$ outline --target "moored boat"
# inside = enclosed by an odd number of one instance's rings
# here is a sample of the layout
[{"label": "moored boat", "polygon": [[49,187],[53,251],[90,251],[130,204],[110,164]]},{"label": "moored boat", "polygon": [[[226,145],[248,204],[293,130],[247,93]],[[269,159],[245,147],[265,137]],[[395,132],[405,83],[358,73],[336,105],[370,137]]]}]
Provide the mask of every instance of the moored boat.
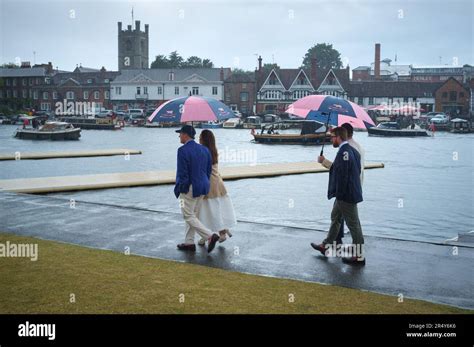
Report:
[{"label": "moored boat", "polygon": [[59,117],[60,121],[69,123],[76,127],[89,130],[91,129],[96,130],[117,130],[123,128],[123,121],[116,121],[118,120],[109,117],[105,118],[98,118],[76,117]]},{"label": "moored boat", "polygon": [[227,120],[223,123],[223,128],[228,128],[232,129],[239,128],[243,128],[243,123],[241,119],[236,117],[237,118],[231,118]]},{"label": "moored boat", "polygon": [[[330,142],[330,136],[327,134],[325,125],[319,122],[302,120],[298,121],[293,121],[284,121],[278,122],[262,127],[260,134],[254,133],[254,129],[252,134],[254,138],[255,142],[267,144],[283,144],[316,145],[324,144],[322,142]],[[285,131],[282,134],[281,131]]]},{"label": "moored boat", "polygon": [[69,140],[78,140],[80,136],[81,128],[76,128],[71,124],[64,122],[47,122],[38,128],[25,128],[27,127],[16,129],[15,137],[20,139],[39,140],[52,140],[56,141]]},{"label": "moored boat", "polygon": [[369,135],[377,136],[394,137],[411,137],[424,136],[428,136],[428,132],[425,130],[417,126],[401,129],[399,128],[399,124],[396,122],[384,122],[377,125],[377,127],[372,127],[367,130]]},{"label": "moored boat", "polygon": [[467,120],[459,118],[456,118],[450,121],[451,125],[451,130],[449,130],[453,133],[468,133],[472,131],[470,124]]},{"label": "moored boat", "polygon": [[202,122],[201,124],[201,128],[206,129],[210,129],[221,128],[223,127],[223,123],[221,122],[217,122],[209,121],[207,122]]}]

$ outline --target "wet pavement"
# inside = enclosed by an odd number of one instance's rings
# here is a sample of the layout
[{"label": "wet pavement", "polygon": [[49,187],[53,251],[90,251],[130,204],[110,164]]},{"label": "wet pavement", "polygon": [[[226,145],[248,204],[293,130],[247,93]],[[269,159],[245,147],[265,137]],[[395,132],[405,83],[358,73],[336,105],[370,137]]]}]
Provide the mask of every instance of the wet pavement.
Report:
[{"label": "wet pavement", "polygon": [[[466,308],[474,309],[474,277],[472,273],[474,262],[474,248],[460,247],[366,236],[366,250],[367,266],[360,267],[343,264],[339,258],[325,258],[310,247],[310,242],[320,242],[326,234],[316,230],[246,222],[240,222],[233,232],[234,237],[221,244],[209,255],[204,247],[199,247],[196,253],[179,252],[175,245],[184,241],[184,224],[180,214],[76,201],[72,206],[69,200],[54,197],[1,192],[0,197],[0,231],[14,234],[64,242],[89,247],[123,252],[129,249],[132,254],[197,264],[245,273],[336,285],[392,295],[398,300],[400,293],[405,298],[414,298]],[[349,242],[351,236],[346,236],[345,242]]]}]

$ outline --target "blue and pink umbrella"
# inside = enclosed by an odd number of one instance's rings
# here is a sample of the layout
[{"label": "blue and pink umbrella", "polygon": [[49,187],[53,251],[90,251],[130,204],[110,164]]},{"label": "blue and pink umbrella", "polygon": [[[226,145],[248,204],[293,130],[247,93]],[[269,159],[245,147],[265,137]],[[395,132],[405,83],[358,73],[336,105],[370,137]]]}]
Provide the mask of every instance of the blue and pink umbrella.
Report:
[{"label": "blue and pink umbrella", "polygon": [[350,123],[354,128],[365,129],[376,125],[364,109],[360,106],[345,99],[327,95],[310,95],[296,101],[287,108],[286,112],[298,116],[307,120],[314,120],[323,123],[335,126],[339,126],[345,123]]},{"label": "blue and pink umbrella", "polygon": [[[339,126],[345,123],[351,124],[354,128],[365,129],[375,126],[374,122],[363,108],[356,104],[344,99],[328,95],[309,95],[294,102],[287,108],[286,112],[308,120],[312,120],[327,124],[325,125],[327,130],[328,125]],[[321,156],[324,148],[324,141],[321,152]]]},{"label": "blue and pink umbrella", "polygon": [[197,121],[221,121],[235,117],[233,111],[226,105],[218,100],[208,97],[189,96],[173,99],[168,101],[159,106],[151,115],[148,119],[149,122],[182,123]]}]

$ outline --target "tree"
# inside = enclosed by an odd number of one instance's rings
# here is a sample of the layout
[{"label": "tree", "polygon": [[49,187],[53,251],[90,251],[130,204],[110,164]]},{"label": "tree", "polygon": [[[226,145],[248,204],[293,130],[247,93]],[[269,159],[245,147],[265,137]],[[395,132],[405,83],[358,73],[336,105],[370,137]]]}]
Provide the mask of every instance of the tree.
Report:
[{"label": "tree", "polygon": [[16,64],[12,62],[8,63],[7,63],[0,65],[0,68],[16,68],[20,67]]},{"label": "tree", "polygon": [[214,63],[209,59],[203,59],[199,57],[195,56],[190,56],[185,60],[177,51],[173,51],[168,56],[162,55],[156,55],[155,60],[151,64],[151,68],[202,68],[200,67],[208,68],[212,68]]},{"label": "tree", "polygon": [[155,62],[154,60],[151,64],[151,68],[167,68],[171,67],[171,65],[168,58],[164,55],[159,55],[155,57]]},{"label": "tree", "polygon": [[170,67],[176,68],[181,67],[184,61],[184,60],[179,54],[177,51],[174,51],[169,54],[168,59],[170,63]]},{"label": "tree", "polygon": [[202,67],[207,68],[213,68],[214,65],[212,61],[211,60],[206,58],[207,59],[203,59],[202,63]]},{"label": "tree", "polygon": [[311,68],[311,59],[314,55],[316,58],[316,62],[318,67],[323,69],[327,69],[331,68],[338,69],[342,68],[342,63],[339,52],[333,48],[332,44],[322,43],[318,43],[309,49],[305,55],[303,61],[302,66],[305,68]]},{"label": "tree", "polygon": [[182,65],[182,67],[195,68],[202,67],[203,64],[202,59],[196,56],[191,56],[187,58],[187,59]]}]

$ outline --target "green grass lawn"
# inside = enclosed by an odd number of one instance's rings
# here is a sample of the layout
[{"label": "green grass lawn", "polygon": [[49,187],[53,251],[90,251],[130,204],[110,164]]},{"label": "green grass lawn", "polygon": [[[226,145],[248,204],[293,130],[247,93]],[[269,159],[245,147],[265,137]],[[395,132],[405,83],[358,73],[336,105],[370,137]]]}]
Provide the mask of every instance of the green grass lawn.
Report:
[{"label": "green grass lawn", "polygon": [[[0,243],[38,243],[39,257],[35,263],[28,258],[0,258],[0,313],[232,313],[337,313],[410,313],[472,313],[472,311],[416,300],[405,299],[403,303],[398,303],[398,297],[378,294],[347,288],[244,274],[190,264],[122,254],[115,252],[85,248],[78,246],[0,233]],[[70,302],[71,294],[75,296],[75,302]],[[294,302],[289,301],[294,297]]]}]

